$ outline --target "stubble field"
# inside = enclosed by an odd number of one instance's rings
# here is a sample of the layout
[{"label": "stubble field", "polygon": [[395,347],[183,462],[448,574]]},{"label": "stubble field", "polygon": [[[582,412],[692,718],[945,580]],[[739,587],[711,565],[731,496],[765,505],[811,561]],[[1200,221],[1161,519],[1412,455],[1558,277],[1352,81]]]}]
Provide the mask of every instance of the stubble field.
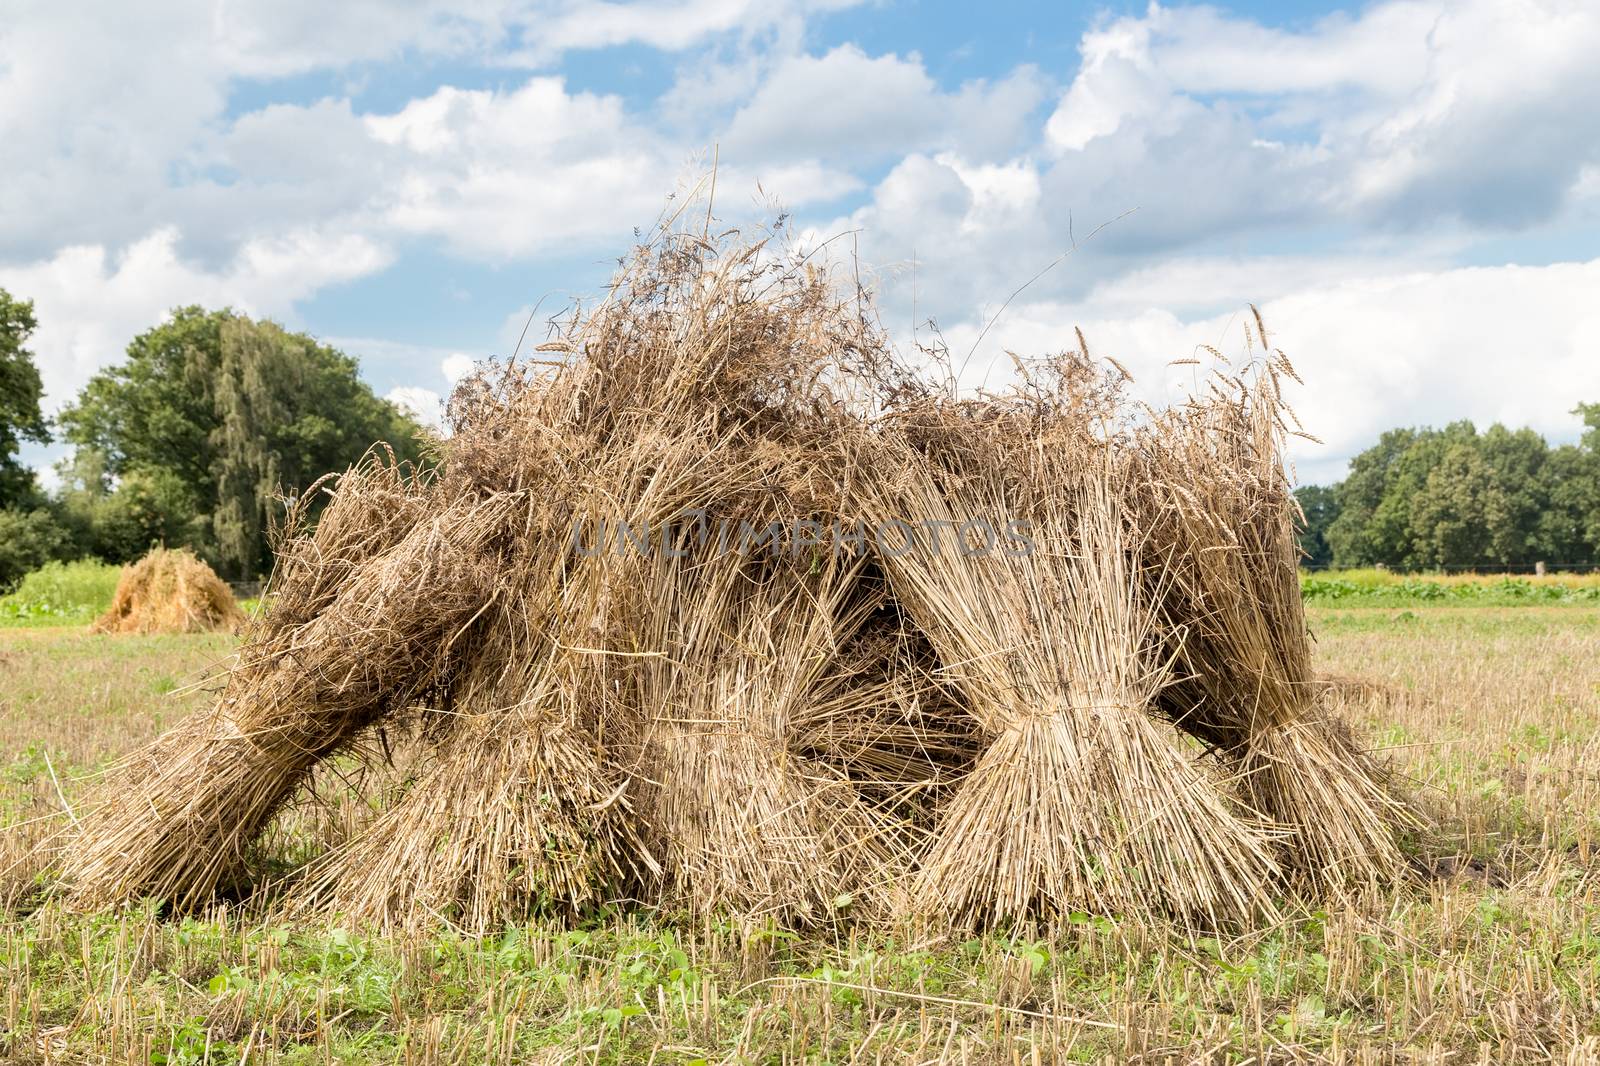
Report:
[{"label": "stubble field", "polygon": [[[148,908],[88,916],[66,913],[44,893],[48,839],[69,825],[96,772],[206,701],[202,677],[231,651],[227,637],[91,637],[76,626],[0,629],[0,1062],[28,1063],[925,1062],[1177,1061],[1600,1062],[1600,612],[1591,605],[1434,605],[1312,608],[1320,669],[1337,680],[1343,711],[1413,782],[1439,830],[1416,848],[1417,884],[1355,905],[1303,905],[1273,929],[1191,942],[1162,927],[1086,916],[1053,933],[1021,930],[964,941],[890,929],[801,938],[780,930],[697,926],[621,904],[578,927],[534,923],[482,942],[440,933],[403,941],[369,938],[354,929],[274,927],[251,900],[180,918]],[[279,822],[259,862],[281,870],[341,839],[368,814],[356,787],[333,774],[317,782],[316,797]]]}]

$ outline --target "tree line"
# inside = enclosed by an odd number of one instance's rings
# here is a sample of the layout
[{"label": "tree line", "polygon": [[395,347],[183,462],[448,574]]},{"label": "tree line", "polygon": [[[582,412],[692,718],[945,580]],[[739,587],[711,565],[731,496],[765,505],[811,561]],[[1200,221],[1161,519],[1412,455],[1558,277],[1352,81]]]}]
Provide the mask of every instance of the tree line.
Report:
[{"label": "tree line", "polygon": [[1512,430],[1498,423],[1481,432],[1468,420],[1442,427],[1392,429],[1352,460],[1345,480],[1331,486],[1304,486],[1296,492],[1307,523],[1300,539],[1309,564],[1334,567],[1385,566],[1395,569],[1489,568],[1543,561],[1553,566],[1597,563],[1600,559],[1600,403],[1585,403],[1573,409],[1584,428],[1579,443],[1552,446],[1530,428]]},{"label": "tree line", "polygon": [[[42,414],[42,381],[28,342],[37,326],[32,304],[0,289],[0,591],[47,561],[93,557],[117,564],[137,558],[156,544],[189,547],[230,580],[255,579],[271,569],[267,529],[282,513],[281,495],[299,492],[328,471],[344,469],[376,441],[388,442],[403,459],[417,459],[424,448],[424,429],[361,380],[356,360],[308,336],[228,310],[177,309],[168,320],[132,339],[122,362],[98,373],[52,420]],[[47,493],[18,455],[22,442],[46,443],[59,438],[74,448],[56,468],[59,484]]]}]

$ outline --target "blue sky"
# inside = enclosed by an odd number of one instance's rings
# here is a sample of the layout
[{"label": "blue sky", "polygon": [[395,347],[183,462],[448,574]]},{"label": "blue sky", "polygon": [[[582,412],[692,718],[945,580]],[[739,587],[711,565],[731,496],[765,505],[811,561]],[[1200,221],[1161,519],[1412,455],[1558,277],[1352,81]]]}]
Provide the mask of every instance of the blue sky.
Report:
[{"label": "blue sky", "polygon": [[[11,158],[0,197],[0,286],[36,301],[41,327],[34,344],[54,408],[174,305],[231,305],[310,331],[358,356],[372,385],[428,415],[471,360],[505,355],[533,307],[544,317],[599,289],[638,228],[719,156],[717,214],[733,224],[757,224],[780,203],[804,242],[849,232],[897,341],[931,317],[957,351],[973,350],[971,385],[1004,377],[1005,352],[1059,349],[1081,325],[1095,348],[1130,366],[1151,400],[1180,395],[1184,374],[1166,365],[1205,344],[1243,353],[1242,309],[1255,301],[1307,381],[1296,406],[1322,444],[1296,446],[1304,480],[1337,478],[1347,458],[1391,424],[1502,419],[1570,440],[1574,402],[1600,399],[1600,108],[1600,7],[1586,0],[1393,0],[1364,4],[1065,4],[818,0],[456,0],[242,3],[154,0],[137,7],[14,0],[0,36],[0,134]],[[1124,215],[1023,293],[972,347],[1009,293],[1101,222]],[[46,465],[60,448],[28,453]]]}]

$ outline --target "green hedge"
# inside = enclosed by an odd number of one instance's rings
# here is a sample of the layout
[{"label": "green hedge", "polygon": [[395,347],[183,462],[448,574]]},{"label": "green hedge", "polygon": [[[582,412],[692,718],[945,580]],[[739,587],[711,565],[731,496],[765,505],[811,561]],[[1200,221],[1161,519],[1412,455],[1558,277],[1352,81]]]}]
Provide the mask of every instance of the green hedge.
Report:
[{"label": "green hedge", "polygon": [[41,625],[87,623],[109,608],[121,573],[120,567],[96,561],[81,561],[69,563],[51,562],[24,577],[14,592],[0,598],[0,625]]},{"label": "green hedge", "polygon": [[1421,575],[1398,575],[1381,571],[1354,571],[1301,574],[1301,587],[1306,602],[1315,605],[1382,606],[1427,603],[1488,606],[1600,603],[1600,583],[1593,576],[1553,575],[1541,578],[1492,575],[1435,576]]}]

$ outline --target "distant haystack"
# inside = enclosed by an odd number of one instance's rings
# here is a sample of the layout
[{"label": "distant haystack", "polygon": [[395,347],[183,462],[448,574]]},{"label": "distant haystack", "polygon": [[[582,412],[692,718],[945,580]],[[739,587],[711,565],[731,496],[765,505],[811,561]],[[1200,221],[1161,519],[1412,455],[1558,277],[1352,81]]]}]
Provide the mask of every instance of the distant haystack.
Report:
[{"label": "distant haystack", "polygon": [[246,620],[231,591],[207,564],[185,549],[157,548],[124,570],[109,610],[92,625],[92,633],[191,633],[240,630]]}]

